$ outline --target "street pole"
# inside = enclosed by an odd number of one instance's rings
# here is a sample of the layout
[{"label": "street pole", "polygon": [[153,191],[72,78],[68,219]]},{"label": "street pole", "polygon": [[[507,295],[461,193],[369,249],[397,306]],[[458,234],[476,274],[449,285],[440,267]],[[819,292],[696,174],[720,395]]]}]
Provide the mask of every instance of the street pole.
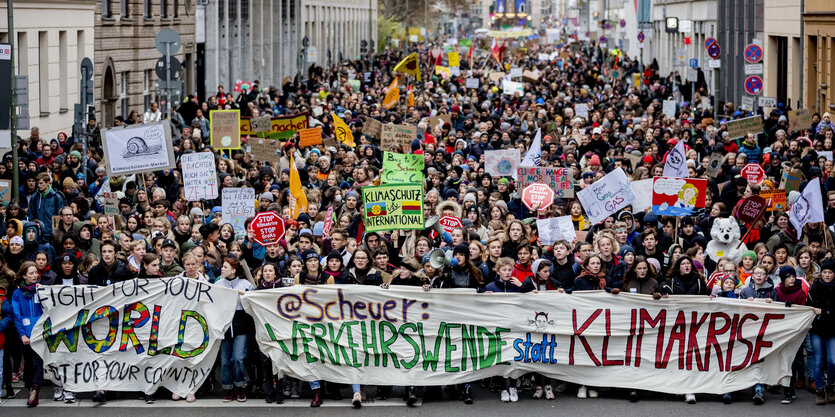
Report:
[{"label": "street pole", "polygon": [[18,152],[19,144],[17,140],[17,129],[16,125],[17,121],[16,86],[14,58],[15,52],[15,35],[13,21],[14,21],[13,12],[13,0],[7,0],[8,32],[8,37],[11,53],[11,78],[10,83],[11,87],[10,108],[10,137],[12,149],[13,163],[13,171],[12,196],[14,200],[19,201],[19,159]]},{"label": "street pole", "polygon": [[301,41],[301,26],[301,12],[302,14],[301,5],[301,0],[295,0],[296,13],[295,13],[297,36],[297,72],[301,81],[303,78],[302,48]]},{"label": "street pole", "polygon": [[165,46],[166,82],[166,88],[164,89],[166,98],[166,103],[165,112],[166,118],[170,119],[171,111],[171,78],[170,47],[170,43],[166,41]]},{"label": "street pole", "polygon": [[88,179],[86,175],[87,171],[88,156],[87,155],[88,140],[87,129],[87,123],[88,107],[87,98],[88,80],[91,74],[87,74],[87,68],[82,66],[81,69],[82,74],[81,81],[81,105],[82,115],[80,125],[82,126],[78,130],[82,138],[83,149],[81,170],[83,174],[85,186],[89,186]]}]

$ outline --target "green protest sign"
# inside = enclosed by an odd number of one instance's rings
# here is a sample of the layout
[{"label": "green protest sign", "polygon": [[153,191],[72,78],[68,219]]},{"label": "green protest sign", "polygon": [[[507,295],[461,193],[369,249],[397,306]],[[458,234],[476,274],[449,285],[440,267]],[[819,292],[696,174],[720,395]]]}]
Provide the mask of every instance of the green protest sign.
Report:
[{"label": "green protest sign", "polygon": [[462,47],[466,47],[469,48],[472,44],[472,39],[464,38],[458,40],[458,45]]},{"label": "green protest sign", "polygon": [[381,181],[384,183],[412,183],[423,182],[425,178],[423,171],[425,164],[423,155],[401,154],[390,152],[383,152],[383,157]]},{"label": "green protest sign", "polygon": [[364,209],[364,225],[367,232],[391,230],[424,230],[423,197],[423,185],[419,183],[407,183],[405,184],[388,184],[377,186],[367,186],[362,189]]}]

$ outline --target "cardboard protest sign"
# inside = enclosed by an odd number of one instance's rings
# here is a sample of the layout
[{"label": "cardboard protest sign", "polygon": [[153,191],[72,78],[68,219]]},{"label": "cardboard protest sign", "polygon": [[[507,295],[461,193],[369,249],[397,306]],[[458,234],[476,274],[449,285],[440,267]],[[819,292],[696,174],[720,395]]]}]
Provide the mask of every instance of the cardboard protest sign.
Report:
[{"label": "cardboard protest sign", "polygon": [[588,104],[584,103],[579,103],[574,106],[575,114],[576,116],[580,117],[585,120],[589,120],[589,109]]},{"label": "cardboard protest sign", "polygon": [[320,125],[319,127],[304,129],[299,131],[299,138],[300,136],[299,146],[303,148],[310,146],[314,146],[322,144],[322,129]]},{"label": "cardboard protest sign", "polygon": [[633,173],[636,168],[637,168],[641,166],[642,160],[643,157],[639,155],[635,155],[630,152],[631,153],[625,153],[624,156],[629,162]]},{"label": "cardboard protest sign", "polygon": [[369,232],[391,230],[425,230],[424,224],[423,203],[423,185],[418,183],[410,184],[388,184],[377,186],[366,186],[362,188],[363,213],[365,230]]},{"label": "cardboard protest sign", "polygon": [[12,181],[6,180],[0,180],[0,201],[5,203],[9,203],[11,199],[12,191]]},{"label": "cardboard protest sign", "polygon": [[811,115],[809,109],[800,109],[798,110],[790,110],[788,113],[789,125],[789,129],[790,133],[801,130],[806,130],[811,129],[812,122],[811,121]]},{"label": "cardboard protest sign", "polygon": [[186,278],[139,278],[102,287],[86,286],[40,286],[36,297],[44,311],[31,335],[31,348],[43,359],[44,369],[51,379],[68,391],[80,392],[101,390],[154,392],[161,386],[182,397],[197,390],[212,371],[224,333],[231,324],[238,300],[238,291]]},{"label": "cardboard protest sign", "polygon": [[412,141],[417,138],[416,126],[405,125],[383,124],[381,134],[381,148],[384,150],[395,150],[400,151],[403,146],[410,146]]},{"label": "cardboard protest sign", "polygon": [[106,129],[102,131],[103,145],[105,155],[106,169],[108,175],[126,175],[137,173],[172,169],[176,166],[171,137],[170,123],[166,122],[160,122],[118,128]]},{"label": "cardboard protest sign", "polygon": [[554,218],[542,219],[536,219],[537,234],[542,245],[553,245],[557,240],[564,240],[572,244],[576,236],[575,229],[569,215]]},{"label": "cardboard protest sign", "polygon": [[429,119],[429,127],[430,131],[434,131],[436,129],[441,129],[445,123],[451,123],[451,116],[448,114],[441,115],[435,116]]},{"label": "cardboard protest sign", "polygon": [[556,198],[570,198],[574,197],[573,176],[573,168],[534,167],[517,167],[518,188],[523,188],[533,183],[542,183],[548,185],[556,194]]},{"label": "cardboard protest sign", "polygon": [[686,178],[654,177],[653,182],[652,207],[652,212],[658,215],[685,216],[693,214],[696,209],[705,207],[707,184],[707,180],[703,179]]},{"label": "cardboard protest sign", "polygon": [[768,206],[766,200],[757,194],[744,198],[737,208],[734,217],[738,220],[750,226],[757,222],[762,217]]},{"label": "cardboard protest sign", "polygon": [[752,133],[756,135],[762,133],[763,127],[763,122],[762,117],[757,115],[750,117],[736,120],[732,120],[727,123],[727,131],[731,140],[745,137],[748,133]]},{"label": "cardboard protest sign", "polygon": [[381,137],[381,133],[383,124],[379,121],[370,117],[365,119],[363,126],[363,134],[365,134],[378,139]]},{"label": "cardboard protest sign", "polygon": [[504,78],[507,74],[504,72],[495,72],[488,74],[488,78],[491,82],[496,83]]},{"label": "cardboard protest sign", "polygon": [[266,116],[261,116],[250,119],[251,129],[253,133],[258,133],[267,131],[271,130],[271,119],[269,115],[264,115]]},{"label": "cardboard protest sign", "polygon": [[222,191],[222,223],[231,223],[236,232],[245,232],[244,226],[246,219],[255,215],[255,192],[253,188],[224,188]]},{"label": "cardboard protest sign", "polygon": [[117,194],[114,192],[103,192],[102,195],[104,202],[104,214],[109,215],[115,215],[119,214],[119,200]]},{"label": "cardboard protest sign", "polygon": [[241,144],[240,139],[240,112],[237,110],[210,110],[210,136],[211,146],[215,149],[240,149]]},{"label": "cardboard protest sign", "polygon": [[605,218],[630,204],[635,200],[635,196],[629,184],[629,181],[625,173],[621,168],[617,168],[599,180],[591,184],[584,189],[577,193],[577,197],[585,210],[590,224],[596,224],[602,222]]},{"label": "cardboard protest sign", "polygon": [[633,213],[641,212],[651,208],[652,204],[652,196],[653,184],[654,178],[630,182],[630,186],[635,196],[635,199],[632,204],[632,209]]},{"label": "cardboard protest sign", "polygon": [[540,75],[539,74],[532,71],[525,70],[522,75],[523,81],[534,84],[532,83],[537,83],[539,80]]},{"label": "cardboard protest sign", "polygon": [[520,149],[510,149],[508,150],[504,150],[484,151],[485,159],[485,172],[489,173],[493,176],[505,177],[510,175],[515,181],[517,178],[517,170],[521,160]]},{"label": "cardboard protest sign", "polygon": [[254,160],[262,162],[269,162],[275,166],[279,162],[281,157],[280,152],[283,145],[281,142],[270,139],[266,139],[250,137],[247,142],[248,152],[252,154]]},{"label": "cardboard protest sign", "polygon": [[787,196],[785,190],[769,190],[767,191],[760,191],[759,195],[765,199],[767,203],[768,207],[767,211],[785,211],[787,207]]},{"label": "cardboard protest sign", "polygon": [[[394,286],[387,289],[363,285],[326,285],[314,287],[294,286],[276,291],[250,291],[241,298],[245,311],[255,319],[255,343],[272,361],[275,371],[304,381],[325,380],[340,384],[358,381],[371,385],[451,385],[495,377],[540,373],[544,376],[582,385],[616,387],[679,394],[691,392],[721,394],[750,388],[753,381],[774,385],[791,372],[791,363],[815,317],[806,306],[786,308],[782,303],[742,302],[726,298],[680,297],[673,301],[657,301],[646,295],[623,293],[615,297],[602,291],[563,293],[544,291],[535,296],[520,293],[478,294],[473,290],[424,292],[420,287]],[[354,358],[350,346],[358,346]]]},{"label": "cardboard protest sign", "polygon": [[383,157],[381,179],[382,183],[415,183],[422,182],[426,179],[423,171],[425,163],[423,155],[401,154],[383,151]]},{"label": "cardboard protest sign", "polygon": [[721,168],[722,163],[724,159],[723,155],[719,153],[712,153],[710,156],[709,162],[707,167],[704,173],[712,178],[716,178]]},{"label": "cardboard protest sign", "polygon": [[785,167],[782,171],[781,180],[781,188],[783,188],[787,191],[798,190],[800,185],[805,178],[803,172],[799,169],[794,168],[790,169]]},{"label": "cardboard protest sign", "polygon": [[[240,133],[242,136],[251,135],[258,133],[262,136],[266,136],[272,139],[289,139],[298,131],[309,127],[309,113],[300,113],[295,115],[287,116],[274,117],[270,119],[270,124],[269,129],[261,132],[256,132],[253,128],[253,119],[243,117],[240,121]],[[256,125],[259,123],[256,120]]]},{"label": "cardboard protest sign", "polygon": [[216,199],[218,196],[218,183],[215,162],[213,153],[209,152],[200,152],[198,153],[182,154],[181,159],[183,178],[183,185],[186,199],[189,201],[198,201],[202,199]]}]

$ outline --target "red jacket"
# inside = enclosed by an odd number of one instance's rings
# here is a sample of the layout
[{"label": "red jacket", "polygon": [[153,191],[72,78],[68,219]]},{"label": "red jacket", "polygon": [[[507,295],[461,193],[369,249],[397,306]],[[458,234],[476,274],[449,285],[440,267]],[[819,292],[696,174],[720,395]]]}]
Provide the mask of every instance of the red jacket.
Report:
[{"label": "red jacket", "polygon": [[524,265],[517,262],[514,266],[512,276],[519,280],[521,282],[523,282],[530,277],[532,280],[533,274],[531,267],[531,264]]}]

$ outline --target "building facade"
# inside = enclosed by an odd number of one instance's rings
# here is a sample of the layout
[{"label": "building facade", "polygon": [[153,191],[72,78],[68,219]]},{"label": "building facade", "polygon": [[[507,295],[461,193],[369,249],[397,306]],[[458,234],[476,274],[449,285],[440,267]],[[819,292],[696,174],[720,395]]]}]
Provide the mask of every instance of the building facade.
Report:
[{"label": "building facade", "polygon": [[[39,128],[41,138],[49,140],[62,131],[71,134],[74,117],[73,106],[80,101],[80,62],[85,57],[93,58],[95,0],[68,0],[57,2],[17,0],[14,4],[14,66],[16,75],[28,75],[28,113],[30,126]],[[4,4],[0,9],[0,42],[9,42],[6,8]],[[29,132],[19,128],[18,135],[27,139]]]},{"label": "building facade", "polygon": [[168,28],[180,33],[181,47],[174,55],[182,65],[183,94],[192,94],[196,92],[195,1],[185,0],[96,0],[94,64],[95,100],[98,122],[103,126],[112,126],[114,118],[119,115],[127,118],[131,110],[143,112],[149,108],[151,102],[159,102],[165,98],[155,86],[159,79],[154,70],[157,62],[163,55],[155,48],[155,39],[160,30]]},{"label": "building facade", "polygon": [[796,0],[764,0],[764,41],[763,45],[764,59],[764,89],[763,96],[776,98],[778,103],[783,103],[794,108],[799,108],[803,106],[801,99],[802,54],[801,49],[801,10],[800,3]]},{"label": "building facade", "polygon": [[[259,81],[260,85],[280,87],[284,78],[295,76],[300,70],[314,63],[321,66],[337,63],[340,59],[355,59],[361,54],[361,41],[371,41],[377,45],[377,2],[366,0],[317,1],[311,0],[208,0],[198,6],[198,47],[204,63],[199,75],[204,93],[212,94],[220,84],[224,86],[228,92],[237,81]],[[299,59],[305,49],[304,61]]]},{"label": "building facade", "polygon": [[831,0],[805,0],[802,15],[804,44],[803,75],[803,87],[804,107],[811,109],[813,113],[835,112],[835,3]]}]

